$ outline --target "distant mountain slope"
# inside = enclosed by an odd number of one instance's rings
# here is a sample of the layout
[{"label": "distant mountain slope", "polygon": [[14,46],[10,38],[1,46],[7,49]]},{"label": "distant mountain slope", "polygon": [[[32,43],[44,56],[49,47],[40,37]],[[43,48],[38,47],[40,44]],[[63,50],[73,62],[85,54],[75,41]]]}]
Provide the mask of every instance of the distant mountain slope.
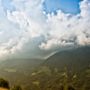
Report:
[{"label": "distant mountain slope", "polygon": [[27,79],[29,79],[31,74],[33,70],[39,66],[43,61],[44,60],[36,59],[14,59],[12,60],[8,60],[0,62],[0,77],[7,79],[10,83],[12,85],[16,84],[14,83],[19,84],[23,84],[23,86],[28,85],[26,84],[30,81]]},{"label": "distant mountain slope", "polygon": [[40,65],[43,61],[44,60],[36,59],[15,59],[11,60],[8,60],[0,62],[0,69],[9,69],[7,68],[11,69],[9,68],[14,69],[15,69],[19,71],[20,71],[24,70],[22,71],[29,70],[30,70]]},{"label": "distant mountain slope", "polygon": [[89,66],[90,64],[90,47],[88,46],[84,47],[80,47],[75,49],[72,49],[64,51],[59,52],[52,56],[47,59],[43,64],[44,65],[46,65],[52,68],[54,67],[55,69],[55,67],[61,69],[65,67],[69,68],[67,69],[81,70]]}]

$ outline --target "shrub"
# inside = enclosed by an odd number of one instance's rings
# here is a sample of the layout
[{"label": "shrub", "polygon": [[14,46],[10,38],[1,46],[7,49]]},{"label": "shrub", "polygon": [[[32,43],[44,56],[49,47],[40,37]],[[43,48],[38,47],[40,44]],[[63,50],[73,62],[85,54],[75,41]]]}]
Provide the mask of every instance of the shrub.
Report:
[{"label": "shrub", "polygon": [[9,86],[9,82],[1,78],[0,79],[0,87],[6,88],[9,89],[10,87]]},{"label": "shrub", "polygon": [[21,86],[17,85],[16,85],[10,90],[22,90]]}]

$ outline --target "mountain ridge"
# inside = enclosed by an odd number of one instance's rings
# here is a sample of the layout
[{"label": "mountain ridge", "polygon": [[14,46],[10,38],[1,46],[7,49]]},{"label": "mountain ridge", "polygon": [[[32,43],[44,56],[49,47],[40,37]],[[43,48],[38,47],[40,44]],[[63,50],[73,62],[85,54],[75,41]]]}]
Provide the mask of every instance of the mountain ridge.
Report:
[{"label": "mountain ridge", "polygon": [[42,64],[50,67],[54,67],[61,68],[67,67],[71,68],[69,67],[78,68],[76,69],[83,67],[84,68],[90,65],[90,47],[88,46],[84,46],[86,47],[80,47],[72,49],[62,51],[58,52],[52,56],[47,59],[47,60]]}]

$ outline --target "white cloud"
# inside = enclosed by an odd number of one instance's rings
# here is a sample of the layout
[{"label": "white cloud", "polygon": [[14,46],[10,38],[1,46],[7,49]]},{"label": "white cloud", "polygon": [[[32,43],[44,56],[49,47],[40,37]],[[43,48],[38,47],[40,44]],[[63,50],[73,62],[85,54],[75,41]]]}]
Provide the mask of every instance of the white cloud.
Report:
[{"label": "white cloud", "polygon": [[46,40],[44,44],[44,42],[40,44],[42,45],[38,46],[42,49],[48,50],[51,49],[64,46],[82,45],[90,45],[90,2],[89,0],[85,0],[80,3],[80,7],[81,11],[80,14],[71,16],[71,15],[63,13],[62,11],[58,11],[57,14],[58,15],[48,15],[48,23],[50,27],[50,31],[48,32],[49,36],[48,35],[47,42]]},{"label": "white cloud", "polygon": [[[5,12],[1,3],[0,1],[0,10],[2,14],[0,16],[0,53],[0,57],[14,56],[18,55],[20,57],[21,55],[27,57],[27,52],[28,53],[30,53],[28,56],[31,55],[30,57],[41,55],[43,56],[42,53],[47,55],[47,54],[51,53],[56,52],[56,50],[62,47],[74,46],[74,45],[78,46],[79,45],[90,45],[90,29],[89,31],[90,25],[90,2],[89,0],[85,0],[80,3],[80,7],[81,11],[80,14],[76,15],[65,14],[65,13],[61,11],[62,10],[57,11],[57,15],[52,14],[48,14],[48,15],[43,12],[43,8],[42,3],[45,1],[43,0],[13,0],[9,3],[16,9],[13,11],[7,10],[7,12]],[[45,52],[49,52],[50,53],[45,54],[47,53]],[[37,54],[37,55],[33,55],[36,54]]]},{"label": "white cloud", "polygon": [[[0,4],[1,4],[0,7],[2,15],[2,18],[0,15],[0,19],[1,18],[3,22],[0,22],[1,24],[0,29],[2,33],[3,30],[3,34],[1,33],[2,35],[0,39],[1,40],[0,43],[1,44],[0,47],[0,57],[13,56],[14,53],[14,55],[18,53],[19,53],[19,54],[25,51],[26,52],[25,48],[24,50],[22,49],[27,47],[28,49],[32,48],[30,49],[34,48],[30,46],[33,45],[28,42],[30,42],[32,42],[33,39],[36,38],[40,37],[43,33],[44,31],[43,29],[45,28],[44,23],[42,23],[45,18],[43,15],[42,8],[41,9],[42,5],[43,4],[41,4],[43,0],[38,0],[34,1],[32,0],[28,1],[24,0],[12,0],[11,3],[16,10],[11,12],[12,11],[7,10],[7,12],[5,12],[1,3],[1,1]],[[36,17],[41,16],[40,19]],[[31,45],[27,45],[27,43],[28,43]],[[35,45],[37,43],[36,41]],[[28,5],[29,4],[31,5]],[[4,14],[6,15],[3,15]]]}]

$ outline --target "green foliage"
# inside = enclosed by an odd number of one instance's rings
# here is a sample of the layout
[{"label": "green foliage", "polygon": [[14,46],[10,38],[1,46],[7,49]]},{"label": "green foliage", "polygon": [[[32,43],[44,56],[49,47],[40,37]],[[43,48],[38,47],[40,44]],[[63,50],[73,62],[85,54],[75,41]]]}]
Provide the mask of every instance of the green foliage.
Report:
[{"label": "green foliage", "polygon": [[16,85],[10,90],[22,90],[21,86],[17,85]]},{"label": "green foliage", "polygon": [[[43,66],[38,69],[37,70],[37,71],[32,72],[33,76],[32,74],[29,80],[29,84],[30,88],[27,90],[90,90],[89,74],[85,73],[85,71],[78,72],[70,71],[65,67],[62,71],[56,68],[52,69],[46,66]],[[89,70],[88,69],[85,70],[87,71],[88,70],[89,73]],[[88,74],[88,78],[87,76]]]},{"label": "green foliage", "polygon": [[0,78],[0,87],[3,88],[4,88],[12,90],[22,90],[21,86],[17,85],[16,85],[11,89],[10,89],[9,84],[10,83],[6,80],[2,78]]},{"label": "green foliage", "polygon": [[[90,68],[86,68],[86,69],[79,72],[75,71],[77,72],[70,71],[72,70],[69,71],[66,66],[63,70],[59,70],[58,68],[54,68],[52,69],[47,66],[43,66],[41,67],[40,67],[35,70],[30,74],[28,74],[26,82],[23,81],[25,81],[25,79],[24,77],[22,81],[21,79],[21,77],[19,77],[19,80],[21,80],[21,82],[25,82],[24,83],[18,83],[20,84],[18,85],[17,85],[13,86],[14,87],[9,90],[90,90]],[[9,84],[6,80],[2,79],[0,79],[0,86],[3,87],[9,88]],[[24,87],[22,89],[21,86],[18,86],[21,85]],[[14,84],[11,85],[13,85],[17,83],[16,81]]]},{"label": "green foliage", "polygon": [[9,85],[8,81],[7,81],[2,78],[0,78],[0,87],[6,88],[9,89]]}]

